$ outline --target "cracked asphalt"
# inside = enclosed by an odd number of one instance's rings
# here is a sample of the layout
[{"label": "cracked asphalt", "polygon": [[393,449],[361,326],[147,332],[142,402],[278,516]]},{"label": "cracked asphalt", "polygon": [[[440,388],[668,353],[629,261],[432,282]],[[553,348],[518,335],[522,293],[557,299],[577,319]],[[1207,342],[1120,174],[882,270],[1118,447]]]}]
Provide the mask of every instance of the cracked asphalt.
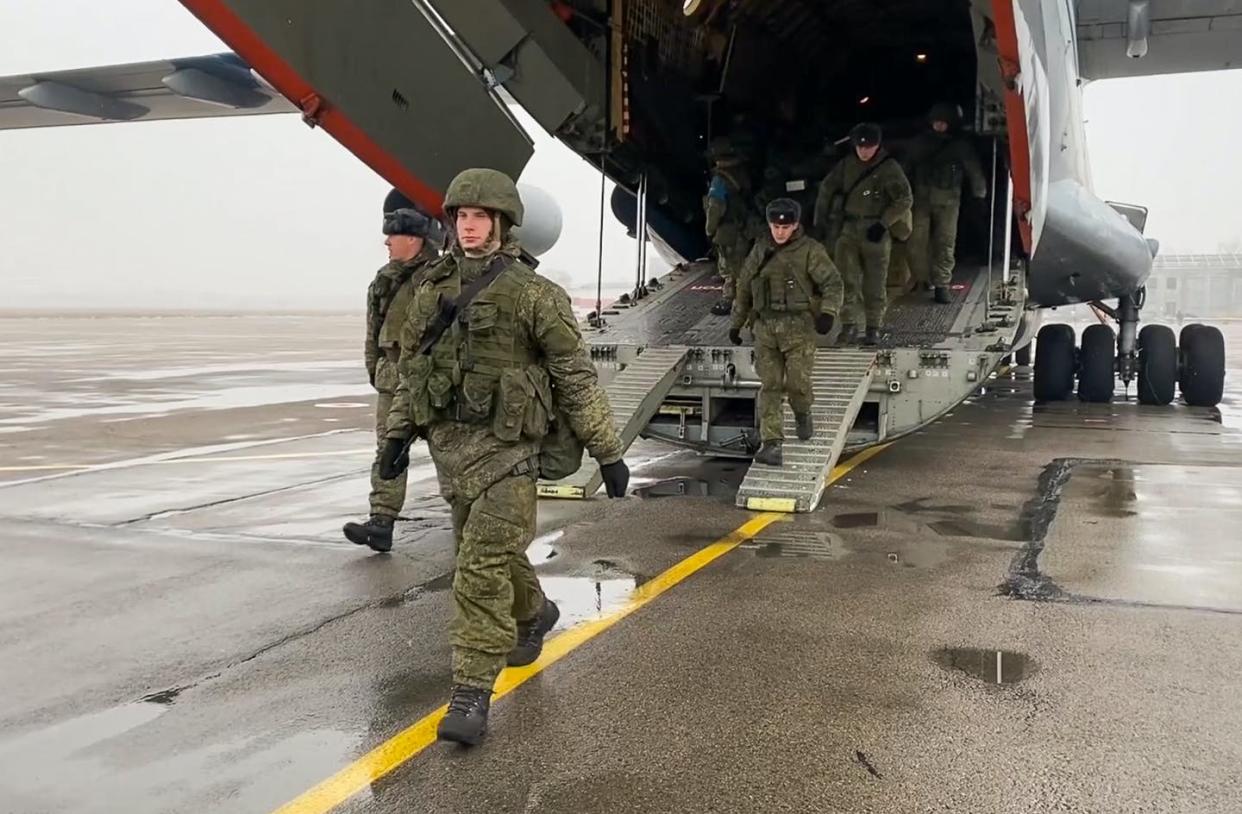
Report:
[{"label": "cracked asphalt", "polygon": [[[1033,405],[1022,372],[999,379],[944,420],[886,450],[831,487],[819,512],[775,523],[559,660],[496,704],[489,742],[470,752],[432,745],[359,790],[342,811],[743,811],[1236,812],[1242,791],[1242,709],[1235,688],[1242,665],[1242,560],[1234,530],[1242,516],[1242,399],[1234,370],[1222,410],[1142,410],[1132,403]],[[22,320],[0,320],[0,519],[0,812],[264,812],[283,805],[442,704],[448,677],[450,535],[426,457],[414,460],[409,501],[393,555],[372,555],[340,539],[339,525],[365,507],[371,401],[352,362],[356,317],[77,321],[74,344],[38,342]],[[545,502],[532,556],[567,625],[608,615],[654,577],[737,528],[751,516],[731,506],[744,467],[641,444],[635,451],[637,495],[624,501]]]}]

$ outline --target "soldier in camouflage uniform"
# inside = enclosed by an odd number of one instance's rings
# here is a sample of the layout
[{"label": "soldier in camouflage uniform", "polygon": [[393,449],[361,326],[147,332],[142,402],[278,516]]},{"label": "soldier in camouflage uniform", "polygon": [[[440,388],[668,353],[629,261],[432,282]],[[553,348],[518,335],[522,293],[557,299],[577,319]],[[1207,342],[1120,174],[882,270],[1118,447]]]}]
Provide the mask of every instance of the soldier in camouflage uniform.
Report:
[{"label": "soldier in camouflage uniform", "polygon": [[[450,706],[438,729],[439,738],[474,745],[485,735],[492,686],[503,666],[533,663],[560,613],[554,603],[546,599],[525,552],[535,533],[538,460],[553,415],[562,420],[598,462],[609,497],[623,497],[629,477],[612,413],[588,355],[565,290],[531,270],[510,230],[522,222],[523,207],[512,179],[493,169],[462,171],[448,187],[444,205],[456,228],[456,245],[428,269],[411,302],[402,334],[399,384],[389,418],[382,474],[391,478],[408,465],[407,444],[416,435],[425,436],[438,473],[441,492],[451,507],[456,545],[456,570],[453,583],[455,613],[451,628],[453,684]],[[460,308],[458,298],[478,279],[484,287]]]},{"label": "soldier in camouflage uniform", "polygon": [[954,105],[941,103],[934,106],[927,117],[931,130],[920,138],[912,151],[914,204],[912,233],[909,243],[909,257],[912,275],[924,288],[933,287],[936,303],[950,302],[949,288],[955,263],[955,249],[963,179],[969,181],[972,193],[977,198],[986,198],[988,185],[979,159],[970,143],[953,132],[960,118],[960,110]]},{"label": "soldier in camouflage uniform", "polygon": [[713,307],[712,312],[718,315],[728,315],[734,296],[734,283],[751,243],[747,235],[749,212],[748,203],[752,196],[751,183],[743,158],[725,138],[713,139],[709,155],[712,161],[711,180],[707,194],[704,198],[705,230],[716,252],[718,272],[723,281],[722,299]]},{"label": "soldier in camouflage uniform", "polygon": [[799,440],[810,440],[814,431],[811,410],[813,396],[811,380],[816,348],[815,334],[829,334],[843,300],[841,277],[822,244],[805,234],[800,224],[801,207],[794,199],[777,198],[765,208],[770,233],[756,242],[741,271],[729,338],[734,345],[741,345],[741,328],[749,323],[755,340],[755,360],[761,383],[758,405],[762,445],[754,461],[778,467],[783,463],[783,401],[787,394],[794,413]]},{"label": "soldier in camouflage uniform", "polygon": [[390,262],[381,268],[367,290],[367,324],[364,351],[365,364],[371,384],[377,390],[377,450],[371,473],[370,518],[364,523],[346,522],[343,533],[352,542],[383,553],[391,549],[394,522],[403,507],[406,491],[405,475],[386,481],[379,474],[379,459],[385,444],[386,425],[397,383],[397,369],[400,355],[399,340],[411,296],[427,264],[438,256],[443,234],[441,224],[424,213],[400,191],[393,189],[385,199],[383,210],[383,231]]},{"label": "soldier in camouflage uniform", "polygon": [[854,127],[850,134],[854,152],[837,164],[820,185],[813,222],[819,234],[830,234],[839,228],[840,234],[832,255],[840,268],[845,288],[842,339],[847,342],[852,339],[862,310],[866,326],[865,345],[877,344],[886,311],[888,265],[893,237],[903,239],[909,237],[910,213],[913,200],[909,183],[899,164],[880,146],[881,134],[879,125],[864,123]]}]

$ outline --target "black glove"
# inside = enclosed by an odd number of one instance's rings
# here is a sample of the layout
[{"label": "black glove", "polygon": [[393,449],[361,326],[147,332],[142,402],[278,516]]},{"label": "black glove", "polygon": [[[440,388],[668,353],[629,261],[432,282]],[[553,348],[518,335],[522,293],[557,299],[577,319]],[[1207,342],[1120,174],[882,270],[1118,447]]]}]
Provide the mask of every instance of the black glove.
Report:
[{"label": "black glove", "polygon": [[380,477],[385,480],[391,480],[396,478],[409,467],[409,447],[408,442],[402,439],[386,439],[384,450],[380,458],[379,471]]},{"label": "black glove", "polygon": [[834,315],[828,314],[817,314],[814,319],[814,323],[816,332],[821,335],[826,335],[831,331],[835,321]]},{"label": "black glove", "polygon": [[625,498],[629,480],[629,469],[623,459],[609,464],[601,465],[600,470],[607,496],[611,498]]},{"label": "black glove", "polygon": [[869,242],[876,243],[880,243],[886,233],[887,229],[882,223],[877,222],[869,226],[866,232],[866,237]]},{"label": "black glove", "polygon": [[728,334],[729,340],[733,345],[738,346],[742,344],[741,329],[734,327],[729,330]]}]

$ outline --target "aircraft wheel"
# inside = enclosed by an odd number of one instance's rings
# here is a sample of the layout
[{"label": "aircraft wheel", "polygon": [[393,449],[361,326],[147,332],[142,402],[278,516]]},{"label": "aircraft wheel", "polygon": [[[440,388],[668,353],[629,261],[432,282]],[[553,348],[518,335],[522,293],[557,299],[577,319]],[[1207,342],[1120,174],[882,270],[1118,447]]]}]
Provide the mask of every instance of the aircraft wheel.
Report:
[{"label": "aircraft wheel", "polygon": [[1225,347],[1222,333],[1216,327],[1199,324],[1194,324],[1185,327],[1181,334],[1182,344],[1180,351],[1181,370],[1180,386],[1183,399],[1191,406],[1210,407],[1218,405],[1222,399],[1225,373]]},{"label": "aircraft wheel", "polygon": [[1116,355],[1116,337],[1111,327],[1102,323],[1088,326],[1083,333],[1078,375],[1078,396],[1081,401],[1092,403],[1106,403],[1112,400],[1115,387]]},{"label": "aircraft wheel", "polygon": [[1014,352],[1014,363],[1020,367],[1029,367],[1031,363],[1031,353],[1032,343],[1028,344]]},{"label": "aircraft wheel", "polygon": [[1168,405],[1174,400],[1178,374],[1178,361],[1175,337],[1171,328],[1164,325],[1148,325],[1143,327],[1138,336],[1139,355],[1138,360],[1138,398],[1142,405]]},{"label": "aircraft wheel", "polygon": [[1073,392],[1075,367],[1075,340],[1073,328],[1065,324],[1044,325],[1037,334],[1034,370],[1034,395],[1037,402],[1066,401]]}]

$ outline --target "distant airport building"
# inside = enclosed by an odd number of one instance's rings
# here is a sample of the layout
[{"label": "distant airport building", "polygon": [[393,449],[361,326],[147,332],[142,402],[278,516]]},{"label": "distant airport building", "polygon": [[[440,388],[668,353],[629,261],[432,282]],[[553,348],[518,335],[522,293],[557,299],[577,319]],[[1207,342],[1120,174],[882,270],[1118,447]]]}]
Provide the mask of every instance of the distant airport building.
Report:
[{"label": "distant airport building", "polygon": [[1155,258],[1153,272],[1147,283],[1147,300],[1144,318],[1168,321],[1215,318],[1242,317],[1242,253],[1221,254],[1181,254],[1159,255]]}]

